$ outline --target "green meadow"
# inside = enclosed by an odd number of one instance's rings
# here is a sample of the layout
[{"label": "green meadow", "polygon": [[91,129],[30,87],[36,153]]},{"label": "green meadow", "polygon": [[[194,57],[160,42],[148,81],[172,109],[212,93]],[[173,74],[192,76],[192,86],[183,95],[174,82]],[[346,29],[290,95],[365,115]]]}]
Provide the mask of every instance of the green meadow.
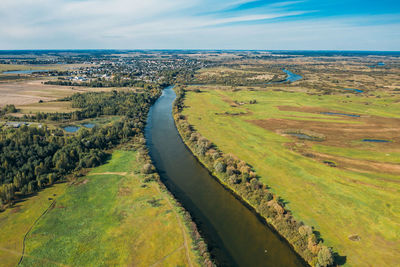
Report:
[{"label": "green meadow", "polygon": [[1,231],[0,238],[0,250],[1,266],[15,266],[18,262],[22,254],[23,242],[24,236],[34,224],[37,218],[39,218],[46,210],[57,196],[61,195],[65,192],[66,184],[57,184],[50,187],[33,196],[29,197],[0,213],[0,227]]},{"label": "green meadow", "polygon": [[[340,255],[346,257],[346,266],[393,266],[400,262],[399,246],[400,234],[400,176],[399,163],[400,149],[398,131],[396,123],[400,116],[400,104],[398,99],[383,94],[378,98],[354,94],[317,95],[299,91],[289,92],[270,89],[251,90],[229,90],[212,86],[190,86],[186,94],[184,114],[197,131],[212,142],[225,153],[230,153],[245,161],[255,169],[261,181],[269,186],[277,195],[281,197],[297,219],[315,227],[328,246],[332,246]],[[303,140],[285,133],[289,129],[316,133],[325,135],[325,140],[320,142]],[[359,114],[360,118],[338,115],[324,115],[321,111]],[[361,142],[362,138],[375,138],[391,140],[387,143],[373,143]],[[327,160],[336,163],[336,167],[326,164]],[[250,100],[256,100],[256,104],[250,104]]]},{"label": "green meadow", "polygon": [[[116,150],[107,164],[96,168],[70,185],[58,185],[40,192],[36,199],[29,199],[21,205],[21,210],[14,212],[10,209],[0,215],[0,221],[3,233],[5,227],[12,227],[9,237],[1,236],[0,241],[2,248],[0,252],[9,256],[1,258],[5,266],[15,266],[21,255],[22,239],[28,229],[51,202],[48,197],[56,193],[54,204],[44,216],[38,220],[27,236],[25,243],[25,253],[20,266],[149,266],[158,264],[163,266],[198,265],[189,232],[183,221],[183,216],[172,198],[155,182],[143,183],[143,176],[140,172],[143,163],[136,160],[137,152]],[[10,256],[11,249],[16,252]],[[14,246],[8,241],[13,239]]]}]

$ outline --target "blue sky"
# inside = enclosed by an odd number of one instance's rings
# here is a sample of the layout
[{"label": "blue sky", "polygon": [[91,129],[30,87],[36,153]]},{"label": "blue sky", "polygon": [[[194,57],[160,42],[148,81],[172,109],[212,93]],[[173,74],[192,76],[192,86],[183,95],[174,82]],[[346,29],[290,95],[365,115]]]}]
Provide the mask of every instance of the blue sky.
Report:
[{"label": "blue sky", "polygon": [[353,0],[303,0],[295,1],[237,0],[228,1],[224,0],[0,0],[0,49],[85,49],[96,48],[119,49],[255,49],[278,50],[385,50],[400,51],[400,1],[390,0],[369,1]]}]

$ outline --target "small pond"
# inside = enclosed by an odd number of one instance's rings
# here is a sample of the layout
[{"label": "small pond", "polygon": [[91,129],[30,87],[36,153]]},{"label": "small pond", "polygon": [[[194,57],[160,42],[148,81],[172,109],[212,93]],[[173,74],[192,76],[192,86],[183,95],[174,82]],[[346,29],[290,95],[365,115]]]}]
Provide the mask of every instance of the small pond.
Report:
[{"label": "small pond", "polygon": [[6,71],[2,73],[5,74],[30,74],[34,73],[47,72],[51,70],[17,70],[15,71]]},{"label": "small pond", "polygon": [[85,127],[85,128],[89,128],[90,129],[95,127],[95,124],[91,123],[88,123],[81,125]]},{"label": "small pond", "polygon": [[372,142],[383,143],[387,143],[392,142],[388,140],[374,139],[364,139],[361,141],[366,142]]},{"label": "small pond", "polygon": [[364,91],[359,89],[351,88],[344,88],[344,90],[353,91],[357,93],[363,93]]},{"label": "small pond", "polygon": [[356,117],[360,117],[360,115],[352,114],[341,113],[329,112],[322,112],[319,114],[328,115],[339,115],[343,116]]},{"label": "small pond", "polygon": [[383,62],[378,62],[377,64],[373,65],[368,65],[368,67],[373,68],[381,67],[385,66],[385,63]]},{"label": "small pond", "polygon": [[315,137],[302,133],[286,133],[292,136],[294,136],[298,138],[299,139],[304,140],[317,141],[321,141],[320,138]]},{"label": "small pond", "polygon": [[67,126],[63,128],[65,129],[64,130],[69,133],[73,133],[77,132],[80,128],[81,127],[73,126]]}]

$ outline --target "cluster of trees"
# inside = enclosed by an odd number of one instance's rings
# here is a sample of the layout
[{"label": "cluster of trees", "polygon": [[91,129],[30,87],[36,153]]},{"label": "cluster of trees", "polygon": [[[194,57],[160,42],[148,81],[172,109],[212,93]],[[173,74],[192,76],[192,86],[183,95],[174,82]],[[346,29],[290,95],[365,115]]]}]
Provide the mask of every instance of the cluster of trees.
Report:
[{"label": "cluster of trees", "polygon": [[7,104],[4,108],[0,109],[0,116],[3,115],[10,113],[13,113],[17,112],[17,111],[16,107],[12,104],[8,105]]},{"label": "cluster of trees", "polygon": [[[64,118],[74,119],[89,118],[104,115],[122,115],[121,119],[110,125],[89,129],[81,129],[76,135],[70,136],[57,129],[50,130],[45,126],[41,128],[23,126],[18,129],[3,128],[0,132],[0,206],[13,201],[16,191],[23,195],[30,194],[61,179],[68,173],[84,168],[94,167],[102,163],[107,156],[103,151],[128,140],[132,137],[143,131],[148,111],[151,105],[160,95],[160,90],[152,90],[144,93],[124,92],[94,93],[76,94],[71,97],[74,106],[83,107],[81,111],[63,114]],[[39,118],[49,118],[49,113]]]},{"label": "cluster of trees", "polygon": [[210,141],[203,137],[197,132],[195,132],[181,112],[184,106],[183,102],[185,91],[181,88],[177,88],[177,98],[175,102],[174,115],[177,127],[185,142],[193,152],[214,174],[254,208],[260,214],[283,236],[290,242],[298,253],[308,262],[314,266],[331,266],[334,262],[334,257],[331,249],[322,244],[322,240],[318,238],[312,228],[294,219],[290,211],[287,210],[282,200],[271,192],[266,185],[259,181],[256,173],[249,165],[232,155],[224,154],[215,147]]},{"label": "cluster of trees", "polygon": [[114,79],[110,80],[100,79],[93,79],[89,81],[79,82],[68,80],[61,79],[57,80],[52,80],[44,82],[44,84],[52,85],[71,86],[81,86],[98,88],[107,87],[145,87],[149,85],[146,82],[135,79]]}]

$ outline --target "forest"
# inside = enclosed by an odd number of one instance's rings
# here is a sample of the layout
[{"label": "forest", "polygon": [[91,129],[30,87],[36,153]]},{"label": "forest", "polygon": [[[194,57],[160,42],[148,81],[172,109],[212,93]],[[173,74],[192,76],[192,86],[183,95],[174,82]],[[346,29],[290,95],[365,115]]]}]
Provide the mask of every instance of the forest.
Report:
[{"label": "forest", "polygon": [[70,113],[58,113],[54,114],[40,113],[22,118],[24,120],[43,122],[50,121],[73,121],[105,115],[118,115],[122,118],[109,125],[97,126],[92,129],[82,129],[75,135],[66,135],[61,129],[51,129],[45,125],[38,127],[24,125],[17,129],[3,127],[0,131],[0,163],[0,191],[1,209],[5,208],[6,204],[11,204],[15,199],[17,193],[24,196],[35,192],[62,179],[69,173],[85,168],[95,167],[102,163],[107,157],[106,150],[125,142],[142,131],[145,125],[147,114],[152,103],[157,99],[161,91],[158,87],[138,93],[131,91],[118,91],[75,94],[68,98],[62,100],[72,102],[72,106],[81,109]]}]

